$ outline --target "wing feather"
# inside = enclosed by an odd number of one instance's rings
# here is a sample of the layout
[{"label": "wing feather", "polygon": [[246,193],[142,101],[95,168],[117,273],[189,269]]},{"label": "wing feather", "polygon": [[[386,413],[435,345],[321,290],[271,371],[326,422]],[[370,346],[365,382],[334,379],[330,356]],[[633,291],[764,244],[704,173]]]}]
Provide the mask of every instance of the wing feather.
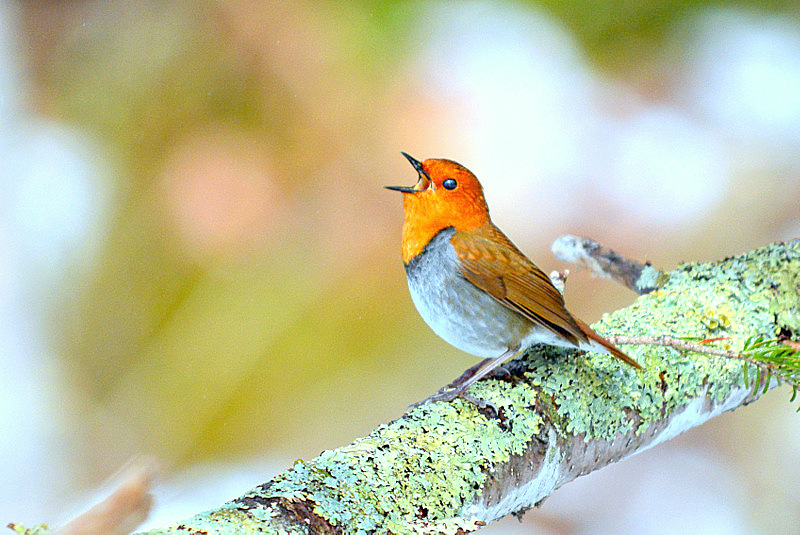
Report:
[{"label": "wing feather", "polygon": [[566,309],[563,298],[547,276],[515,247],[511,241],[490,221],[471,232],[457,231],[450,240],[460,261],[462,275],[474,285],[488,293],[500,303],[535,323],[545,327],[575,343],[584,342],[588,339],[576,321]]}]

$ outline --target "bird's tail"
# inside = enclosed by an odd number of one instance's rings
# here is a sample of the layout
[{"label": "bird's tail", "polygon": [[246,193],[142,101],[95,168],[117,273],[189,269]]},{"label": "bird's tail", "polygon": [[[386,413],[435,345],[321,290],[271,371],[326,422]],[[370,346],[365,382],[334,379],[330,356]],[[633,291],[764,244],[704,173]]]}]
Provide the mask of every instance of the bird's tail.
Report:
[{"label": "bird's tail", "polygon": [[582,332],[590,341],[600,345],[609,353],[629,365],[640,370],[644,368],[637,362],[598,334],[582,321],[576,318],[576,321]]}]

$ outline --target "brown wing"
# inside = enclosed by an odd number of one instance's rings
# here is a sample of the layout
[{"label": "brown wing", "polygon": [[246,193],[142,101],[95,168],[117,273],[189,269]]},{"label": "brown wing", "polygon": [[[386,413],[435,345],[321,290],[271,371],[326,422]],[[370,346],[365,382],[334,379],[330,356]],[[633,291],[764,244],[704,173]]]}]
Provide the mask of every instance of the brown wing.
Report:
[{"label": "brown wing", "polygon": [[456,232],[450,240],[460,261],[463,276],[474,285],[490,294],[499,302],[535,323],[545,327],[575,343],[587,341],[587,337],[576,321],[565,308],[563,297],[553,285],[548,277],[517,249],[509,239],[490,221],[470,232]]}]

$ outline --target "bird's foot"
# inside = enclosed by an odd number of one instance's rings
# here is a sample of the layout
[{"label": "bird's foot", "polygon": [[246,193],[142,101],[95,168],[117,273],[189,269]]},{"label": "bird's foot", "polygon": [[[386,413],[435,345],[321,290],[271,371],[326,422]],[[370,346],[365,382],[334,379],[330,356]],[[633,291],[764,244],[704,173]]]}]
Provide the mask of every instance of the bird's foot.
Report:
[{"label": "bird's foot", "polygon": [[459,396],[458,388],[450,388],[448,384],[448,387],[444,387],[442,388],[434,394],[425,399],[415,403],[409,406],[409,410],[429,403],[440,401],[449,402]]},{"label": "bird's foot", "polygon": [[429,403],[440,401],[449,402],[459,397],[464,400],[475,405],[479,411],[484,411],[490,409],[496,414],[499,414],[499,408],[491,402],[477,398],[467,393],[466,389],[460,387],[454,388],[444,387],[435,394],[419,402],[410,405],[409,410]]},{"label": "bird's foot", "polygon": [[[500,414],[500,410],[498,406],[489,401],[477,398],[470,395],[466,392],[462,392],[459,396],[462,399],[472,404],[482,413],[489,418],[493,418]],[[487,411],[493,411],[491,412],[487,414]]]},{"label": "bird's foot", "polygon": [[455,390],[462,386],[487,364],[494,359],[490,358],[485,358],[473,366],[463,372],[459,377],[449,384],[448,384],[446,388],[440,389],[439,393],[443,392],[447,388]]},{"label": "bird's foot", "polygon": [[[494,359],[488,358],[481,361],[464,372],[456,379],[446,386],[447,389],[457,389],[466,384],[474,376],[487,364]],[[498,366],[487,375],[489,377],[506,380],[510,380],[512,374],[510,372],[505,366]],[[446,390],[442,389],[439,392]]]},{"label": "bird's foot", "polygon": [[506,365],[500,365],[487,375],[490,378],[507,381],[511,381],[513,378],[512,373],[506,367]]},{"label": "bird's foot", "polygon": [[495,414],[499,414],[498,407],[489,402],[475,398],[466,393],[469,387],[483,377],[501,375],[510,376],[509,372],[501,367],[502,363],[519,352],[520,347],[509,348],[509,349],[498,357],[485,359],[468,369],[458,378],[447,386],[442,388],[435,394],[424,400],[410,406],[409,408],[414,408],[435,401],[451,401],[458,396],[476,406],[481,411],[492,409]]}]

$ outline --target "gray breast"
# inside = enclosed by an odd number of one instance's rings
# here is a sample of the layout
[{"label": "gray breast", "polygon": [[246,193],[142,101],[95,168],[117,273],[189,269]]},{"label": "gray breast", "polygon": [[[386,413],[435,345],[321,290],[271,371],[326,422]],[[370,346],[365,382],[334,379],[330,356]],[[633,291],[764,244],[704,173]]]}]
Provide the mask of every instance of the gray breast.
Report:
[{"label": "gray breast", "polygon": [[426,323],[444,340],[462,350],[483,358],[498,356],[523,339],[532,326],[528,321],[520,322],[520,316],[499,303],[487,293],[477,288],[463,277],[455,251],[449,240],[456,231],[451,227],[441,231],[434,237],[421,254],[414,258],[406,267],[407,278],[413,302]]}]

